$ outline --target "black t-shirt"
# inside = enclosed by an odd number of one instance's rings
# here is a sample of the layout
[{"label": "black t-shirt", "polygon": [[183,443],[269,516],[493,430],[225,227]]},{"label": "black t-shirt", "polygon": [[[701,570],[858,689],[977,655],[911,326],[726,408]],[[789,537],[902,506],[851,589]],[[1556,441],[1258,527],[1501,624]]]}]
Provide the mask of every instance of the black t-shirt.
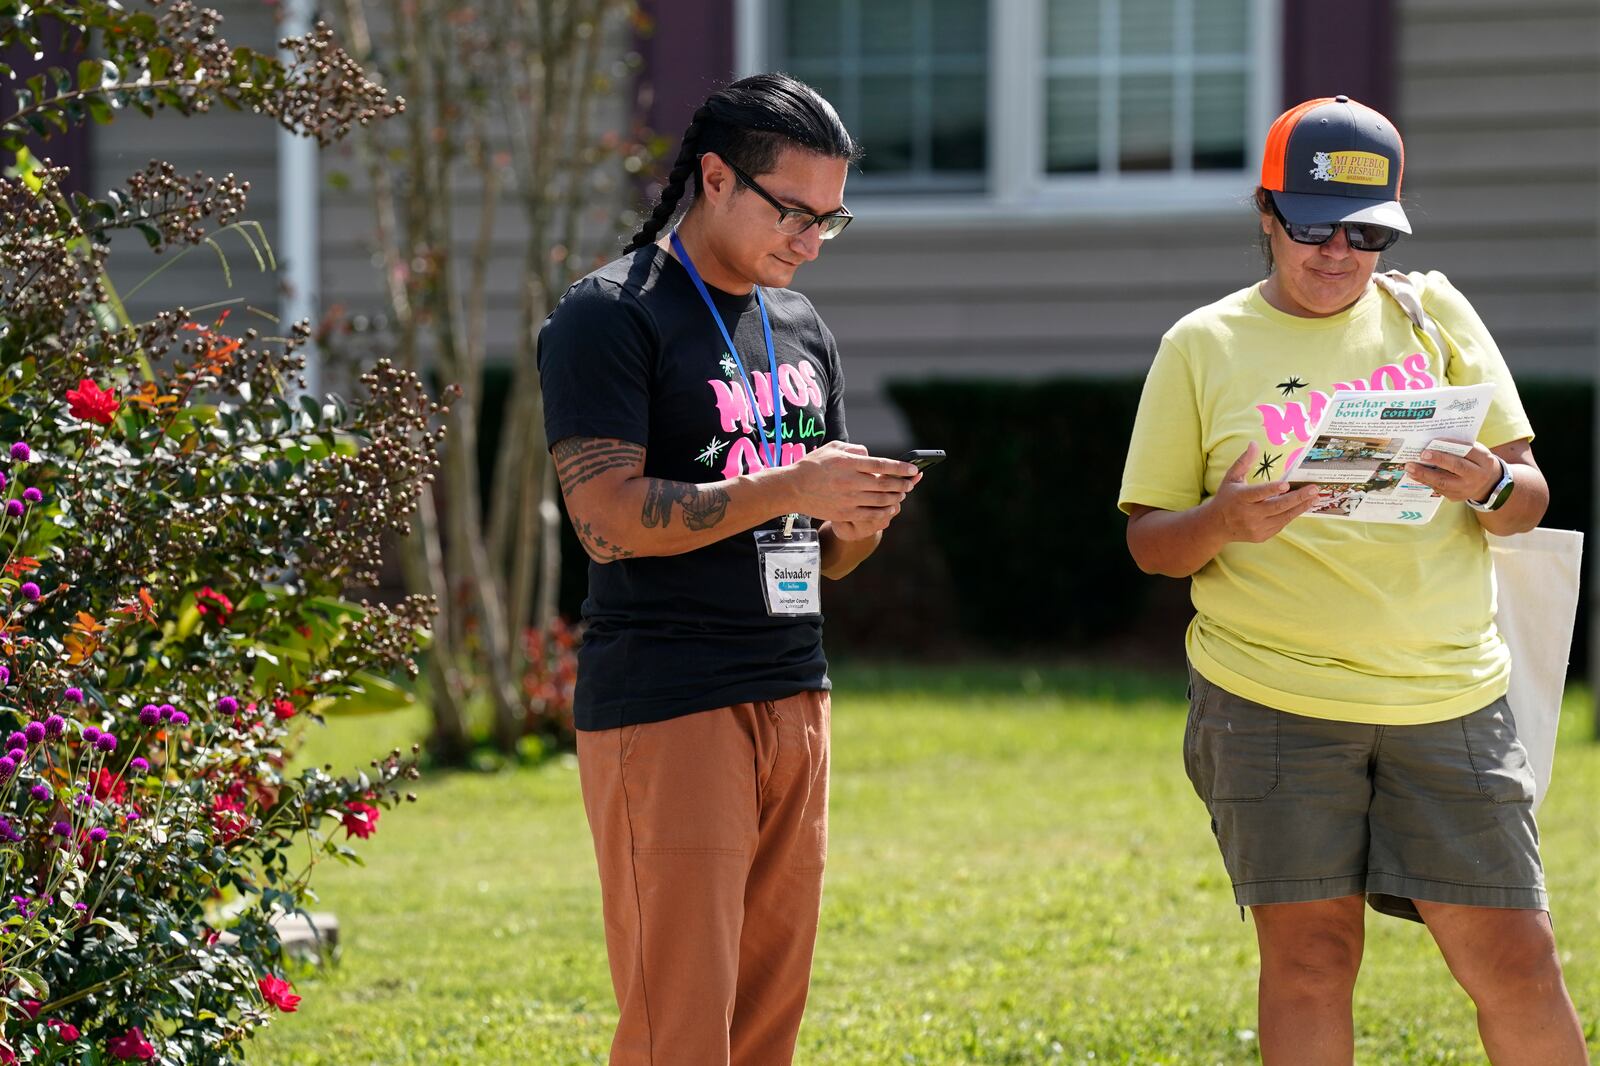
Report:
[{"label": "black t-shirt", "polygon": [[[765,467],[759,429],[749,420],[744,378],[683,265],[653,244],[605,266],[571,286],[541,329],[538,351],[549,445],[571,437],[616,438],[646,447],[645,476],[690,483],[716,482]],[[754,538],[749,530],[729,530],[722,540],[685,554],[591,563],[575,704],[576,726],[585,731],[656,721],[736,703],[777,699],[829,686],[819,620],[770,617],[764,605]],[[828,441],[846,439],[838,348],[807,298],[788,289],[764,289],[783,397],[784,465]],[[738,296],[709,289],[748,374],[770,438],[772,430],[770,376],[759,308],[754,293]]]}]

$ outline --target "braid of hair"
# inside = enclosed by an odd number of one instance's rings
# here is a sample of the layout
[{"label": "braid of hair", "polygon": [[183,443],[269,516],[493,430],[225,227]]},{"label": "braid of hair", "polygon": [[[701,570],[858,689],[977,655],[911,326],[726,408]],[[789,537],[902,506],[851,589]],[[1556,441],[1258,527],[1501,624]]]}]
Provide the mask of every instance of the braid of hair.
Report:
[{"label": "braid of hair", "polygon": [[669,222],[675,213],[690,179],[699,163],[697,148],[703,126],[713,118],[711,110],[708,106],[701,106],[696,111],[682,138],[680,151],[656,205],[650,216],[623,250],[624,255],[655,242],[664,226]]}]

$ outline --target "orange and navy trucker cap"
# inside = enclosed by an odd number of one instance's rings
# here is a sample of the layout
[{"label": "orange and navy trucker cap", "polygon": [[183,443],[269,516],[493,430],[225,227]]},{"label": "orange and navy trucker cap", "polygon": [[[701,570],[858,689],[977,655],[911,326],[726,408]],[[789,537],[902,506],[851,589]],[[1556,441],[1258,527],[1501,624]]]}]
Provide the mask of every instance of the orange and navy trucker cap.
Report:
[{"label": "orange and navy trucker cap", "polygon": [[1399,200],[1404,164],[1403,142],[1392,122],[1373,109],[1342,95],[1306,101],[1285,112],[1271,125],[1264,151],[1261,180],[1285,219],[1298,225],[1347,221],[1373,223],[1411,234],[1411,227]]}]

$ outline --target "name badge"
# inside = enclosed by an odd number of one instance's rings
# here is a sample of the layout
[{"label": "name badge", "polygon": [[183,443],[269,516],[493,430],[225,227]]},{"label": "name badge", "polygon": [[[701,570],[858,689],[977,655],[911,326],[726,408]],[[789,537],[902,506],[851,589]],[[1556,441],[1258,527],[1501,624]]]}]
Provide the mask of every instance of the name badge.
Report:
[{"label": "name badge", "polygon": [[766,608],[769,616],[799,617],[820,615],[821,547],[818,532],[810,529],[794,530],[786,537],[783,530],[755,530],[759,566]]}]

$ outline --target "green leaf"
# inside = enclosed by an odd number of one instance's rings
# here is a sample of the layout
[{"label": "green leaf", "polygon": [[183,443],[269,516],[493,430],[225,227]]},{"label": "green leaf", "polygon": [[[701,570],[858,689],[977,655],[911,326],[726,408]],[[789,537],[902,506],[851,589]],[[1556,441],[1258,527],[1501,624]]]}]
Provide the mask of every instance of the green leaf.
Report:
[{"label": "green leaf", "polygon": [[[79,63],[77,69],[77,85],[80,90],[89,91],[98,90],[105,80],[104,75],[105,69],[99,60],[87,59]],[[110,66],[113,71],[116,67]]]},{"label": "green leaf", "polygon": [[35,971],[8,967],[6,974],[16,982],[18,989],[41,1001],[49,999],[49,986],[47,981]]},{"label": "green leaf", "polygon": [[314,701],[310,708],[314,713],[327,717],[353,717],[389,713],[413,706],[417,700],[412,692],[389,680],[367,672],[355,672],[350,679],[358,686],[351,695]]},{"label": "green leaf", "polygon": [[130,944],[137,944],[138,940],[122,923],[100,916],[93,918],[91,924],[105,927],[121,939]]}]

